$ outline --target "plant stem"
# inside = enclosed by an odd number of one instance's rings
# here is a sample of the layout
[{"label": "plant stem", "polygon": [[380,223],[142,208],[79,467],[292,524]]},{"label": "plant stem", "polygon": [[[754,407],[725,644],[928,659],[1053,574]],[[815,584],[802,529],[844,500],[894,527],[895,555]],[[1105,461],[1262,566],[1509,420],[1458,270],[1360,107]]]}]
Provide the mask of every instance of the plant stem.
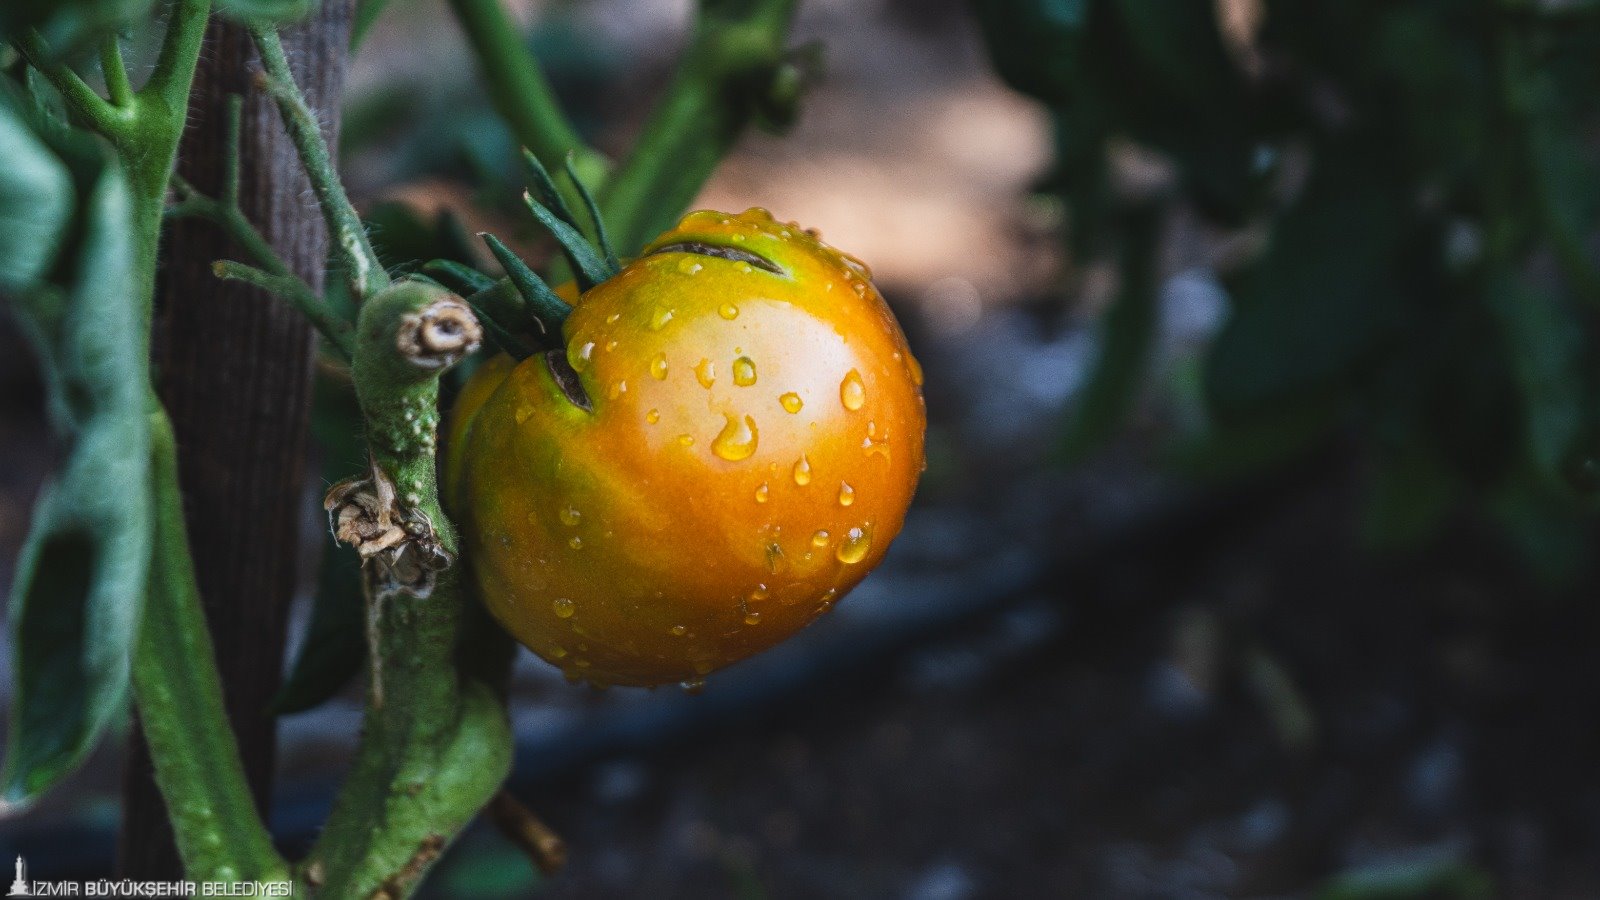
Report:
[{"label": "plant stem", "polygon": [[775,69],[782,62],[786,34],[796,0],[753,0],[737,13],[712,14],[707,0],[701,0],[693,40],[666,92],[645,125],[643,133],[624,164],[601,191],[600,206],[620,255],[629,256],[676,221],[755,115],[759,96],[769,89]]},{"label": "plant stem", "polygon": [[250,30],[265,69],[265,87],[277,102],[283,121],[316,193],[330,232],[341,253],[351,288],[358,301],[372,296],[387,287],[390,281],[369,241],[361,220],[350,202],[338,175],[330,152],[323,140],[319,124],[307,105],[293,78],[276,28],[257,25]]},{"label": "plant stem", "polygon": [[171,424],[151,394],[151,472],[155,517],[154,551],[145,613],[133,666],[133,681],[144,733],[188,878],[198,881],[280,881],[288,879],[288,866],[274,850],[270,836],[258,817],[226,717],[210,639],[190,558],[177,472],[176,450]]},{"label": "plant stem", "polygon": [[102,70],[112,105],[120,108],[130,106],[133,101],[133,93],[122,56],[118,37],[114,33],[103,38],[100,45],[100,57]]},{"label": "plant stem", "polygon": [[[274,254],[269,257],[282,269],[278,272],[265,271],[240,263],[224,260],[213,263],[213,270],[219,278],[244,282],[291,301],[338,353],[347,362],[353,356],[353,329],[349,322],[332,312],[325,303],[302,279],[288,271],[287,267]],[[256,233],[245,223],[223,221],[222,225],[231,233],[240,232]]]},{"label": "plant stem", "polygon": [[[370,606],[378,621],[374,676],[356,760],[323,833],[301,870],[302,878],[330,897],[404,896],[453,837],[491,797],[510,768],[511,738],[502,701],[483,684],[463,678],[456,666],[467,600],[454,566],[455,534],[438,501],[435,454],[439,376],[467,347],[464,343],[438,355],[430,352],[425,323],[455,317],[453,327],[437,333],[448,338],[469,329],[476,346],[476,326],[463,302],[448,291],[426,282],[403,281],[369,300],[361,309],[352,374],[365,421],[372,461],[372,495],[408,524],[413,538],[392,557],[383,549],[365,561],[363,572]],[[422,578],[395,578],[402,571],[424,571]]]},{"label": "plant stem", "polygon": [[[501,0],[450,0],[450,4],[477,58],[492,104],[521,144],[531,150],[550,171],[560,173],[568,153],[574,154],[574,169],[591,189],[603,181],[611,165],[604,157],[586,145],[561,110],[550,87],[520,31],[501,6]],[[574,205],[581,199],[563,174],[558,176],[558,183],[569,204]]]}]

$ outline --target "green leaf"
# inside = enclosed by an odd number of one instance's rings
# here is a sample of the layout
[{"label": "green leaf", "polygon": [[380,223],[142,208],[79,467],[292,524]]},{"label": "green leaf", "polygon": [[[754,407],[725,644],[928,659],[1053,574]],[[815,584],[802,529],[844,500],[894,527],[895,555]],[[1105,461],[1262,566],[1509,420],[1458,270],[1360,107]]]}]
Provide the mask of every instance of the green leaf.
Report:
[{"label": "green leaf", "polygon": [[998,75],[1013,89],[1052,104],[1060,104],[1073,98],[1081,89],[1080,57],[1090,16],[1091,0],[972,0],[971,4]]},{"label": "green leaf", "polygon": [[[140,618],[151,551],[147,361],[141,356],[143,320],[135,278],[131,195],[120,167],[99,142],[82,135],[36,130],[72,177],[80,204],[47,279],[10,287],[17,315],[42,360],[53,426],[65,448],[64,463],[48,482],[35,509],[32,526],[19,557],[8,614],[16,691],[11,710],[0,796],[6,805],[26,805],[63,778],[84,758],[108,723],[122,710]],[[17,97],[0,90],[0,134],[31,125]],[[59,188],[56,168],[34,165],[44,180],[23,193]]]},{"label": "green leaf", "polygon": [[1500,323],[1505,343],[1503,351],[1509,359],[1522,400],[1523,429],[1532,461],[1554,481],[1563,482],[1565,471],[1593,423],[1592,401],[1588,387],[1584,321],[1575,310],[1550,293],[1510,280],[1490,287],[1487,304]]},{"label": "green leaf", "polygon": [[10,43],[31,29],[37,30],[44,43],[57,58],[71,58],[84,52],[102,37],[122,30],[151,14],[154,4],[153,0],[4,0],[0,5],[0,43]]},{"label": "green leaf", "polygon": [[65,163],[33,132],[20,114],[14,113],[0,118],[0,159],[6,162],[0,169],[0,290],[19,291],[45,277],[65,239],[76,201],[72,177]]},{"label": "green leaf", "polygon": [[1408,218],[1404,191],[1383,180],[1380,155],[1346,147],[1320,160],[1302,197],[1279,220],[1266,255],[1233,292],[1235,307],[1212,349],[1207,366],[1207,392],[1214,415],[1226,420],[1252,415],[1270,407],[1301,401],[1313,392],[1335,388],[1394,331],[1404,304],[1393,268]]}]

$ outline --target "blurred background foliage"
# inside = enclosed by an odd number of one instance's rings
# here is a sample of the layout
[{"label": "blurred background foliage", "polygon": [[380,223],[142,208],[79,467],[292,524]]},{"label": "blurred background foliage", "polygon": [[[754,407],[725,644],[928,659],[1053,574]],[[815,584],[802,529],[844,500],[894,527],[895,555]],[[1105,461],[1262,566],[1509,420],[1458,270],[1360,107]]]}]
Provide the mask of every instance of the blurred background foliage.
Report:
[{"label": "blurred background foliage", "polygon": [[[1065,204],[1067,241],[1076,259],[1119,254],[1120,292],[1101,322],[1105,340],[1089,388],[1069,424],[1064,448],[1075,456],[1109,433],[1135,398],[1156,324],[1150,210],[1184,203],[1220,229],[1243,229],[1254,245],[1223,274],[1231,308],[1198,374],[1204,414],[1173,446],[1179,465],[1203,473],[1238,473],[1272,465],[1332,436],[1357,442],[1370,466],[1365,534],[1382,545],[1416,543],[1462,505],[1494,518],[1546,577],[1570,580],[1587,564],[1600,478],[1600,275],[1595,242],[1600,211],[1600,7],[1592,3],[1435,0],[1414,3],[1356,2],[1169,3],[1158,0],[1000,0],[972,4],[997,70],[1009,85],[1048,107],[1055,135],[1056,165],[1039,186]],[[1109,158],[1120,141],[1155,151],[1172,168],[1171,177],[1153,190],[1116,185]]]}]

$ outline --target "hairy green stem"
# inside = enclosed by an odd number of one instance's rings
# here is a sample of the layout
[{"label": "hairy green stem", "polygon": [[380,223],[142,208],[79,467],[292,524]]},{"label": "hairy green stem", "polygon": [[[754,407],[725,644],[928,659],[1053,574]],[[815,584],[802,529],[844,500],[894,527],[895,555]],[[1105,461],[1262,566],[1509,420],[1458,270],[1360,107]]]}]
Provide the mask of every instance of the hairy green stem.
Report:
[{"label": "hairy green stem", "polygon": [[127,107],[133,103],[133,92],[122,56],[119,39],[114,33],[103,38],[100,45],[100,58],[103,75],[106,82],[110,101],[115,107]]},{"label": "hairy green stem", "polygon": [[[342,358],[348,361],[353,355],[353,329],[350,323],[336,314],[301,278],[287,271],[276,272],[266,271],[236,262],[224,260],[213,263],[213,271],[220,279],[241,281],[288,300],[294,304]],[[254,233],[247,222],[225,221],[224,226],[231,234],[236,231]],[[270,259],[280,262],[273,254]]]},{"label": "hairy green stem", "polygon": [[211,643],[189,553],[177,469],[176,448],[171,424],[151,396],[151,474],[155,516],[154,548],[145,613],[132,670],[141,723],[188,878],[198,881],[287,881],[288,865],[278,856],[256,810],[226,716]]},{"label": "hairy green stem", "polygon": [[319,201],[330,232],[341,255],[352,292],[359,301],[374,295],[389,285],[389,279],[369,241],[363,225],[347,196],[318,123],[294,80],[276,28],[256,25],[251,32],[265,71],[265,88],[276,101],[283,121]]},{"label": "hairy green stem", "polygon": [[[490,99],[499,115],[506,121],[516,139],[535,154],[552,172],[560,172],[569,153],[573,155],[575,172],[591,189],[603,181],[611,165],[603,156],[586,145],[565,116],[523,36],[501,5],[502,0],[450,0],[450,5],[477,58]],[[570,204],[580,200],[576,191],[563,174],[557,182]]]},{"label": "hairy green stem", "polygon": [[753,118],[763,95],[771,89],[774,73],[784,57],[786,36],[796,0],[753,0],[737,13],[713,14],[707,0],[701,0],[692,42],[666,92],[647,121],[643,133],[622,167],[600,192],[600,207],[620,254],[634,255],[653,237],[673,225]]},{"label": "hairy green stem", "polygon": [[352,374],[365,421],[372,464],[370,477],[354,489],[366,496],[351,508],[334,510],[337,518],[352,510],[408,523],[409,538],[400,547],[371,553],[362,567],[377,638],[367,713],[355,763],[319,841],[299,871],[303,880],[330,897],[405,896],[452,838],[492,796],[510,768],[511,738],[502,701],[485,685],[462,677],[456,655],[466,621],[467,599],[452,562],[457,539],[438,501],[435,460],[439,375],[477,343],[477,325],[461,299],[430,282],[402,281],[369,300],[361,309]]}]

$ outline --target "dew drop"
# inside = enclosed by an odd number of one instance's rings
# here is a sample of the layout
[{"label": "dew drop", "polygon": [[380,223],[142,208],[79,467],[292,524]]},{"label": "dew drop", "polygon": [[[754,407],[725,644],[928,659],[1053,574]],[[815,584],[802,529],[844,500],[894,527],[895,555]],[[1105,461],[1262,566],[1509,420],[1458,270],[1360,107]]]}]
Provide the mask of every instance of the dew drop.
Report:
[{"label": "dew drop", "polygon": [[797,393],[793,392],[784,393],[780,398],[780,403],[787,413],[794,414],[799,413],[803,407],[803,401]]},{"label": "dew drop", "polygon": [[670,366],[664,353],[658,353],[652,361],[650,365],[650,370],[653,377],[657,380],[666,380]]},{"label": "dew drop", "polygon": [[571,548],[575,550],[581,549],[584,544],[580,536],[574,536],[569,539],[568,543]]},{"label": "dew drop", "polygon": [[555,615],[559,618],[564,619],[570,619],[575,614],[575,603],[571,599],[565,598],[556,598],[552,604]]},{"label": "dew drop", "polygon": [[763,482],[756,488],[754,496],[757,503],[766,503],[769,497],[769,489],[767,483]]},{"label": "dew drop", "polygon": [[552,646],[548,653],[550,657],[558,660],[564,658],[568,655],[568,651],[564,648],[559,646]]},{"label": "dew drop", "polygon": [[703,265],[691,256],[687,256],[679,262],[678,267],[679,271],[687,275],[694,275],[703,269]]},{"label": "dew drop", "polygon": [[748,458],[755,452],[758,441],[758,431],[753,417],[745,416],[742,421],[734,415],[725,413],[726,425],[713,441],[712,450],[720,458],[730,461],[736,461]]},{"label": "dew drop", "polygon": [[659,410],[652,408],[646,413],[646,421],[650,424],[655,424],[659,422],[660,416]]},{"label": "dew drop", "polygon": [[670,632],[672,635],[681,637],[687,633],[687,626],[681,625],[675,625],[671,627]]},{"label": "dew drop", "polygon": [[762,601],[768,599],[770,595],[770,591],[765,584],[760,584],[749,594],[749,599],[755,601]]},{"label": "dew drop", "polygon": [[619,341],[613,339],[608,341],[605,347],[606,352],[614,352],[619,344]]},{"label": "dew drop", "polygon": [[838,501],[841,506],[846,507],[853,505],[855,498],[855,491],[853,487],[847,483],[841,482],[838,498]]},{"label": "dew drop", "polygon": [[517,424],[523,424],[533,413],[531,406],[523,405],[516,410],[515,417]]},{"label": "dew drop", "polygon": [[610,313],[605,320],[607,324],[614,324],[619,321],[621,316],[620,313]]},{"label": "dew drop", "polygon": [[676,438],[679,444],[686,447],[694,445],[694,437],[689,434],[685,433],[680,435]]},{"label": "dew drop", "polygon": [[739,314],[739,308],[735,305],[731,303],[723,303],[719,308],[719,315],[726,320],[734,320]]},{"label": "dew drop", "polygon": [[870,525],[864,528],[860,527],[854,527],[849,530],[836,549],[836,556],[839,561],[848,564],[853,564],[861,562],[871,549],[871,536]]},{"label": "dew drop", "polygon": [[756,383],[757,377],[755,363],[748,357],[740,357],[733,362],[733,375],[734,383],[739,386],[750,386]]},{"label": "dew drop", "polygon": [[914,386],[922,387],[924,383],[924,373],[920,362],[912,355],[908,354],[906,360]]},{"label": "dew drop", "polygon": [[810,464],[804,453],[799,460],[795,463],[792,472],[795,483],[800,486],[804,486],[810,483],[812,476],[812,472]]},{"label": "dew drop", "polygon": [[560,510],[559,517],[562,523],[570,527],[574,527],[578,525],[581,520],[582,516],[581,512],[574,507],[569,506]]},{"label": "dew drop", "polygon": [[840,391],[841,402],[846,409],[850,411],[860,410],[865,401],[865,390],[860,374],[856,369],[852,369],[841,382]]},{"label": "dew drop", "polygon": [[652,315],[650,326],[651,330],[658,331],[665,327],[674,317],[674,311],[670,309],[662,307],[656,307]]},{"label": "dew drop", "polygon": [[569,345],[568,354],[568,364],[576,371],[581,372],[587,367],[592,356],[595,344],[591,341],[574,348]]},{"label": "dew drop", "polygon": [[761,620],[761,613],[757,611],[749,611],[744,617],[745,624],[752,626],[759,624]]},{"label": "dew drop", "polygon": [[813,535],[812,542],[814,546],[819,548],[827,546],[830,540],[830,535],[828,531],[824,530],[819,530]]},{"label": "dew drop", "polygon": [[627,391],[627,384],[626,380],[621,380],[612,384],[608,390],[608,399],[614,400]]},{"label": "dew drop", "polygon": [[695,378],[703,388],[709,389],[714,385],[716,376],[714,363],[708,359],[702,358],[694,367]]}]

